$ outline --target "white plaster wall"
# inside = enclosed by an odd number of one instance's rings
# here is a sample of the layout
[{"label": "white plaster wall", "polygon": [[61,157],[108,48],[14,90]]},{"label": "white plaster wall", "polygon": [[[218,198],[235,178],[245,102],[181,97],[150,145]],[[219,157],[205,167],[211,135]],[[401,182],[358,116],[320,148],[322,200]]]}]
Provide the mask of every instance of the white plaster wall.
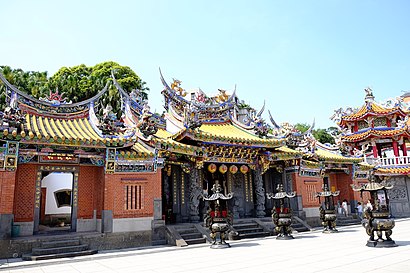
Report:
[{"label": "white plaster wall", "polygon": [[153,219],[153,217],[145,217],[143,218],[130,218],[114,219],[113,222],[113,232],[123,232],[142,231],[151,230],[151,223]]},{"label": "white plaster wall", "polygon": [[50,174],[43,178],[41,186],[43,188],[47,188],[46,193],[46,202],[45,213],[46,215],[51,214],[71,214],[71,206],[66,206],[58,208],[55,198],[54,192],[60,190],[72,190],[72,185],[73,177],[72,173],[59,173],[55,172]]}]

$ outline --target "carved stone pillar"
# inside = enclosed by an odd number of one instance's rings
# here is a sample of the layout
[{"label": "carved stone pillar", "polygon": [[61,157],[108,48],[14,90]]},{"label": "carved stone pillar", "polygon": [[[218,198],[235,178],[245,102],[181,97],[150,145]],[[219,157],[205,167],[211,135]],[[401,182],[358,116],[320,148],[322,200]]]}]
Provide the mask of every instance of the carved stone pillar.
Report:
[{"label": "carved stone pillar", "polygon": [[255,183],[256,203],[256,216],[260,218],[264,217],[266,216],[265,209],[265,190],[263,187],[262,171],[260,166],[257,166],[255,170],[255,177],[254,179]]},{"label": "carved stone pillar", "polygon": [[199,183],[199,172],[197,168],[193,167],[190,172],[190,196],[189,207],[190,221],[193,222],[199,222],[200,218],[199,213],[199,207],[200,199],[202,195],[202,187]]}]

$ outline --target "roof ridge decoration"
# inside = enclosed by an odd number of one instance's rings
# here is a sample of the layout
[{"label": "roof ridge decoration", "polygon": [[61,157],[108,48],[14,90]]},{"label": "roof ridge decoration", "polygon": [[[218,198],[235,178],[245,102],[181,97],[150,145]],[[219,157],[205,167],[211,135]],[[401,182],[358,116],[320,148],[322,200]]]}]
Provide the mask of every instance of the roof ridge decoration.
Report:
[{"label": "roof ridge decoration", "polygon": [[127,130],[123,122],[117,119],[117,115],[112,112],[113,108],[110,104],[107,104],[103,111],[103,115],[101,119],[99,119],[99,123],[97,124],[97,128],[101,131],[103,135],[109,135],[114,134],[123,133]]},{"label": "roof ridge decoration", "polygon": [[45,101],[53,105],[54,106],[59,106],[62,104],[72,104],[72,103],[71,99],[68,103],[66,100],[66,98],[63,98],[64,92],[60,94],[59,95],[58,88],[57,86],[56,91],[56,92],[53,93],[50,89],[50,92],[48,96],[39,98],[40,101]]},{"label": "roof ridge decoration", "polygon": [[360,108],[356,107],[357,108],[348,107],[345,109],[341,108],[334,110],[334,114],[329,118],[332,120],[340,127],[344,126],[345,122],[360,120],[365,118],[368,116],[380,116],[378,115],[386,116],[398,113],[402,115],[407,115],[408,110],[406,105],[403,101],[403,97],[398,97],[394,99],[389,99],[382,103],[376,103],[374,100],[373,90],[369,87],[365,88],[366,95],[364,100],[365,102]]},{"label": "roof ridge decoration", "polygon": [[184,97],[188,94],[181,86],[181,81],[173,78],[173,82],[170,87],[165,80],[160,69],[159,69],[161,81],[164,86],[162,93],[165,99],[165,103],[164,107],[170,114],[174,115],[177,120],[182,121],[184,127],[189,128],[197,128],[203,122],[219,122],[229,120],[230,118],[231,111],[235,105],[236,89],[236,85],[232,95],[228,95],[224,89],[218,89],[219,94],[213,97],[209,97],[200,89],[196,92],[191,94],[192,96],[191,100],[188,100]]},{"label": "roof ridge decoration", "polygon": [[138,137],[139,137],[146,141],[150,140],[152,135],[156,133],[161,125],[158,123],[165,123],[161,119],[161,117],[155,116],[151,111],[150,113],[150,108],[147,102],[141,95],[141,91],[137,89],[132,90],[130,94],[127,93],[117,81],[114,74],[114,72],[112,69],[111,76],[115,86],[119,92],[121,97],[121,108],[124,113],[123,119],[125,124],[129,126],[129,127],[138,128],[139,132]]},{"label": "roof ridge decoration", "polygon": [[[6,88],[6,92],[7,102],[10,102],[12,93],[13,94],[14,92],[17,96],[17,103],[21,105],[20,109],[30,111],[36,111],[38,114],[43,115],[63,116],[63,117],[67,118],[67,115],[73,114],[77,114],[83,111],[87,111],[89,106],[90,102],[98,100],[108,89],[108,81],[104,88],[97,94],[91,98],[80,102],[69,104],[57,104],[53,101],[37,99],[31,96],[20,90],[9,82],[0,71],[0,79],[4,84]],[[50,95],[55,94],[50,91]]]},{"label": "roof ridge decoration", "polygon": [[313,152],[315,148],[317,141],[313,136],[312,133],[315,126],[315,118],[308,130],[303,133],[296,129],[296,127],[287,122],[284,122],[278,125],[273,118],[269,110],[268,111],[270,119],[273,126],[272,134],[275,136],[285,138],[286,140],[286,145],[291,148],[296,150],[308,152]]},{"label": "roof ridge decoration", "polygon": [[256,116],[253,121],[254,126],[253,129],[255,130],[255,134],[262,138],[266,137],[268,136],[270,127],[265,121],[262,117],[262,113],[264,112],[265,106],[265,100],[264,103],[261,109]]}]

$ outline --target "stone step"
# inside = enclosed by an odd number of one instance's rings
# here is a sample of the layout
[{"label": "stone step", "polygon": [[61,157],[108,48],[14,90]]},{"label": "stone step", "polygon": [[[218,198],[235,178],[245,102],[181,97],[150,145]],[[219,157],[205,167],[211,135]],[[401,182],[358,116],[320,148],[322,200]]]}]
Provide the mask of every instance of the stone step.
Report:
[{"label": "stone step", "polygon": [[263,228],[257,227],[256,228],[236,229],[236,227],[234,227],[237,232],[241,234],[242,233],[251,233],[262,232],[263,230]]},{"label": "stone step", "polygon": [[43,260],[52,259],[63,258],[81,256],[97,254],[98,250],[83,250],[85,251],[72,252],[62,253],[43,255],[38,255],[26,254],[22,256],[22,259],[26,261],[32,261]]},{"label": "stone step", "polygon": [[79,252],[84,251],[88,249],[88,245],[77,245],[75,246],[56,247],[54,248],[33,248],[32,251],[32,255],[40,256],[41,255],[46,255],[64,253],[75,252]]},{"label": "stone step", "polygon": [[161,240],[153,240],[152,243],[153,246],[166,245],[167,245],[167,240],[163,239]]},{"label": "stone step", "polygon": [[239,229],[257,228],[260,226],[256,223],[252,223],[254,222],[250,223],[244,223],[238,224],[234,223],[233,226],[234,228],[238,230]]},{"label": "stone step", "polygon": [[176,229],[177,232],[182,235],[185,234],[198,233],[198,230],[195,228],[191,228],[193,229]]},{"label": "stone step", "polygon": [[181,236],[185,241],[191,239],[193,239],[202,238],[202,234],[198,232],[194,232],[196,233],[189,233],[181,234]]},{"label": "stone step", "polygon": [[41,245],[42,248],[55,248],[67,246],[75,246],[80,245],[80,241],[78,240],[60,240],[58,241],[52,241],[42,242]]},{"label": "stone step", "polygon": [[184,239],[185,241],[188,245],[201,244],[206,242],[206,239],[202,237],[201,238],[189,239]]},{"label": "stone step", "polygon": [[259,231],[261,232],[244,233],[239,233],[238,237],[241,239],[249,238],[253,238],[266,237],[270,236],[270,234],[269,232]]}]

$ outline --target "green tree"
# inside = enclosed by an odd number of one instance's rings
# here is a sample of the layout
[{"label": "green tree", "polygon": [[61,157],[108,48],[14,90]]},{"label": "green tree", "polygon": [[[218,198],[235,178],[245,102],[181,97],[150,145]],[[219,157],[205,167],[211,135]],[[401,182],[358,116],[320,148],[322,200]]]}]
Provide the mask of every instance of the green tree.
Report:
[{"label": "green tree", "polygon": [[[314,129],[312,132],[312,133],[316,140],[317,140],[322,143],[326,143],[335,144],[334,138],[333,137],[331,133],[338,129],[335,127],[330,127],[326,129]],[[311,126],[305,123],[298,123],[294,125],[296,129],[303,133],[307,131],[310,127]]]},{"label": "green tree", "polygon": [[[146,82],[142,81],[138,75],[128,66],[122,66],[115,62],[108,61],[89,67],[83,64],[72,67],[63,67],[56,72],[52,77],[47,78],[47,72],[38,72],[32,71],[26,72],[20,69],[12,69],[8,66],[1,67],[3,74],[8,81],[22,91],[36,98],[45,97],[49,96],[50,91],[55,92],[58,90],[59,94],[63,94],[67,101],[78,102],[91,98],[104,88],[108,82],[109,91],[102,97],[103,107],[109,104],[113,107],[113,112],[120,114],[120,95],[112,83],[111,72],[112,70],[118,82],[126,92],[131,93],[132,90],[139,89],[142,99],[147,100],[149,88],[146,87]],[[6,98],[5,87],[3,83],[0,83],[0,107],[4,110]]]},{"label": "green tree", "polygon": [[113,107],[113,112],[119,115],[121,103],[120,96],[114,85],[112,84],[111,71],[113,71],[118,83],[120,84],[125,91],[129,93],[134,89],[138,89],[145,100],[149,98],[147,92],[150,89],[145,86],[146,82],[142,81],[136,73],[132,69],[127,66],[122,66],[115,62],[108,61],[96,65],[92,67],[88,67],[83,64],[78,66],[61,68],[57,73],[50,78],[49,83],[49,88],[54,89],[58,88],[60,94],[64,93],[66,98],[75,102],[83,101],[95,95],[104,88],[107,83],[109,89],[106,95],[103,96],[102,101],[104,107],[109,104]]},{"label": "green tree", "polygon": [[[30,71],[26,72],[21,69],[13,69],[8,66],[1,66],[1,71],[4,76],[11,84],[15,86],[20,90],[34,97],[38,97],[38,95],[44,92],[47,88],[47,84],[48,80],[47,76],[47,72],[42,72]],[[5,106],[6,96],[6,89],[4,83],[0,81],[0,106],[3,110]]]}]

